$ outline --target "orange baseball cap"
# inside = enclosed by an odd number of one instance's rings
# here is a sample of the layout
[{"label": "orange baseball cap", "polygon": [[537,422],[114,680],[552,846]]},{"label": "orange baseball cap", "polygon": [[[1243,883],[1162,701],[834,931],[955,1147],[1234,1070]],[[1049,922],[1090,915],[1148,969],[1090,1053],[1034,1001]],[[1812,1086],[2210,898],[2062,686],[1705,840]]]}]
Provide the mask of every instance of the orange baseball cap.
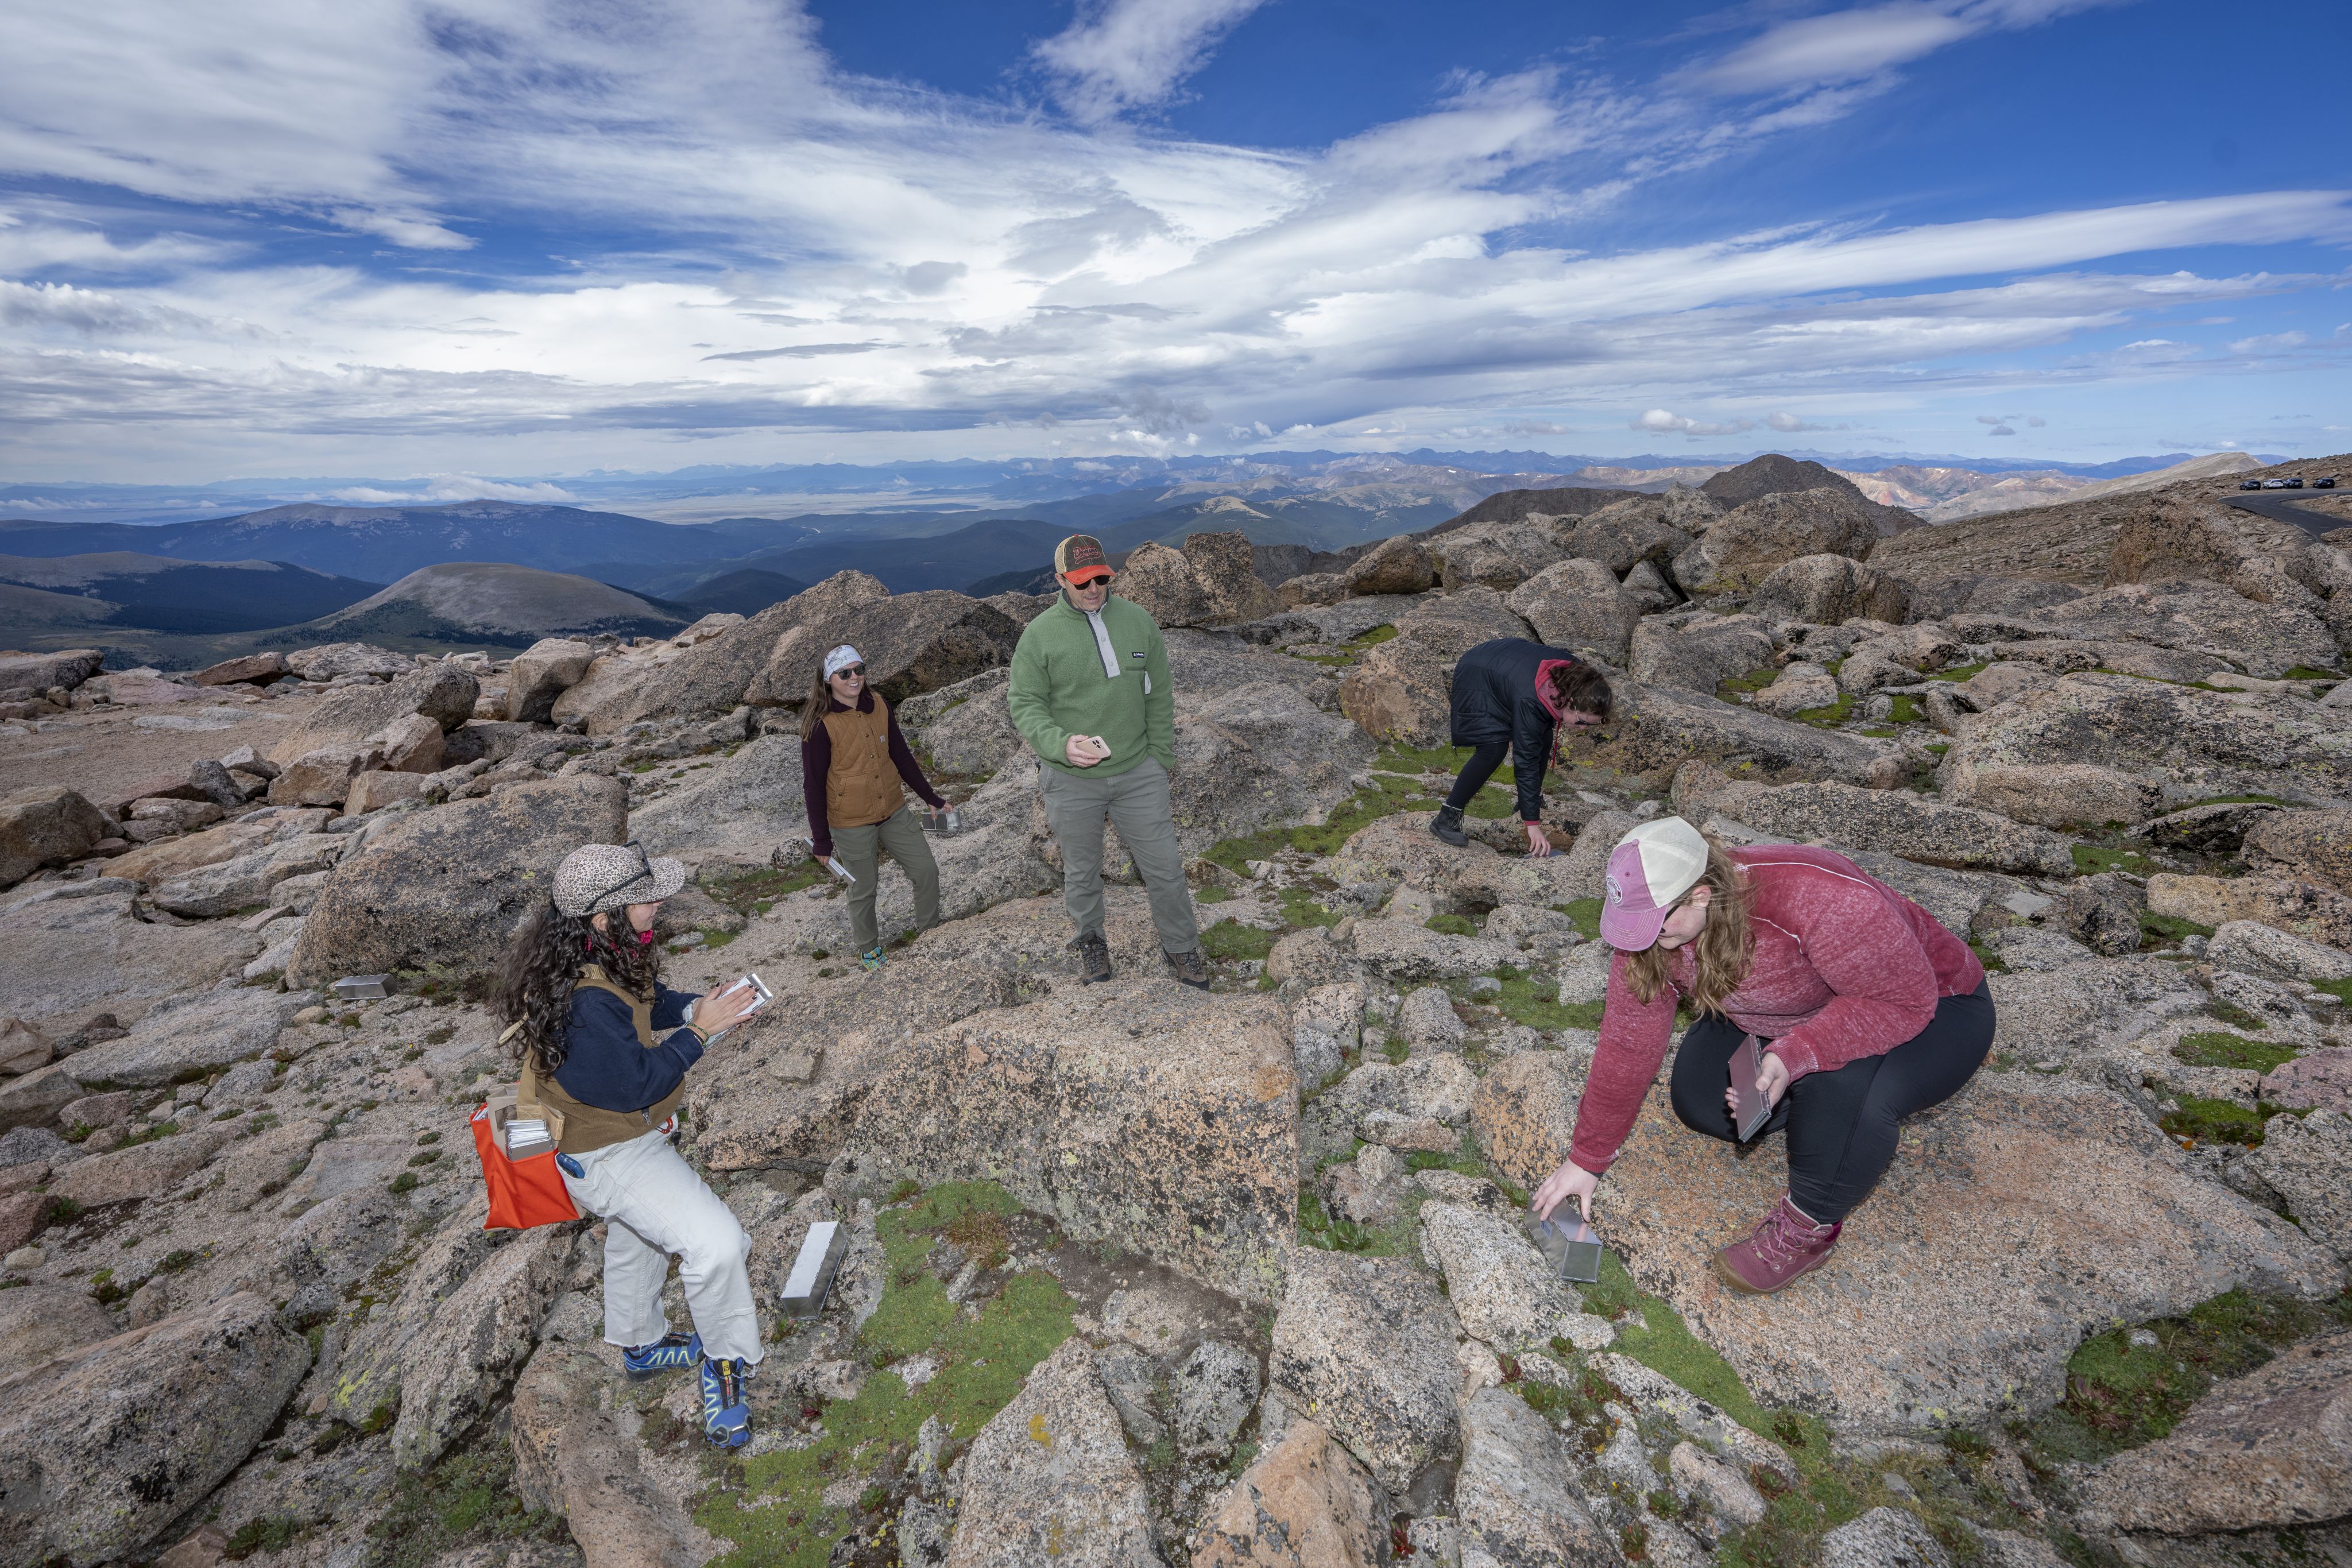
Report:
[{"label": "orange baseball cap", "polygon": [[1055,569],[1057,575],[1075,583],[1080,580],[1093,580],[1097,575],[1106,580],[1113,575],[1107,555],[1099,540],[1090,536],[1072,535],[1061,541],[1055,551]]}]

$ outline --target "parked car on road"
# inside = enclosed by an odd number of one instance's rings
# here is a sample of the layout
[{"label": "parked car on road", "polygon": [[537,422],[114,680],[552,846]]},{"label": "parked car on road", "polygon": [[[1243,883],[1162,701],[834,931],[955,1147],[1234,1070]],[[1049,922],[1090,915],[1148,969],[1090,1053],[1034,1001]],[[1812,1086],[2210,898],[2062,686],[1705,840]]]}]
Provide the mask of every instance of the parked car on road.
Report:
[{"label": "parked car on road", "polygon": [[2298,477],[2273,477],[2263,482],[2263,489],[2283,489],[2301,487],[2303,481]]},{"label": "parked car on road", "polygon": [[2242,491],[2257,491],[2263,489],[2266,482],[2259,478],[2250,478],[2241,482],[2237,488]]},{"label": "parked car on road", "polygon": [[2337,481],[2336,476],[2326,476],[2313,479],[2311,485],[2313,488],[2323,489],[2332,489],[2336,487]]}]

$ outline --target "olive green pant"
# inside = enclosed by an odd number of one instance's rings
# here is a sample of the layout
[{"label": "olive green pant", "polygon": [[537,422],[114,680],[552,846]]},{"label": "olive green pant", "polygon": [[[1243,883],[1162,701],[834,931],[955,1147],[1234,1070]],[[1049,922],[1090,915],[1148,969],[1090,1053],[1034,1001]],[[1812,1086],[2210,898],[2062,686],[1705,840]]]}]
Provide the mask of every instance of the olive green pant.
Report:
[{"label": "olive green pant", "polygon": [[1066,909],[1080,935],[1103,932],[1105,915],[1103,886],[1104,824],[1107,816],[1144,881],[1150,912],[1164,951],[1172,954],[1191,953],[1200,946],[1199,928],[1173,825],[1170,778],[1157,759],[1149,757],[1116,776],[1040,768],[1040,785],[1051,828],[1060,846]]},{"label": "olive green pant", "polygon": [[924,931],[938,923],[940,904],[940,873],[923,830],[909,809],[905,806],[879,823],[856,827],[833,826],[830,831],[836,856],[857,880],[848,894],[850,926],[855,946],[861,954],[879,946],[876,915],[879,854],[886,852],[908,875],[913,886],[916,929]]}]

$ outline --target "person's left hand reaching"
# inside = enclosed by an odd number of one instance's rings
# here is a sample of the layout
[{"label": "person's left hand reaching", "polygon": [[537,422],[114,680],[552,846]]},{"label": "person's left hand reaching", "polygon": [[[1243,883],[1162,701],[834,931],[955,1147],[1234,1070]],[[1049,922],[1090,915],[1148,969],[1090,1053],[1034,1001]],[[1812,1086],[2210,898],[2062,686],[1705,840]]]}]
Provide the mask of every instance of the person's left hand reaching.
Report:
[{"label": "person's left hand reaching", "polygon": [[1524,822],[1523,826],[1528,844],[1528,855],[1533,858],[1549,858],[1556,852],[1541,824],[1538,822]]}]

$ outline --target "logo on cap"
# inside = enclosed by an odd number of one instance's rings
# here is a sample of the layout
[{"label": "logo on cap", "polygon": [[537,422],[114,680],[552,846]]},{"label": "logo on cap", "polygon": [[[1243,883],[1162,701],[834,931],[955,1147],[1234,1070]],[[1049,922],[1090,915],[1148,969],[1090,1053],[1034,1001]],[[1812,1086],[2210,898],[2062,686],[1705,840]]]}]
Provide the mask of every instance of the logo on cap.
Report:
[{"label": "logo on cap", "polygon": [[1608,901],[1612,904],[1622,904],[1623,901],[1623,893],[1614,873],[1604,875]]}]

